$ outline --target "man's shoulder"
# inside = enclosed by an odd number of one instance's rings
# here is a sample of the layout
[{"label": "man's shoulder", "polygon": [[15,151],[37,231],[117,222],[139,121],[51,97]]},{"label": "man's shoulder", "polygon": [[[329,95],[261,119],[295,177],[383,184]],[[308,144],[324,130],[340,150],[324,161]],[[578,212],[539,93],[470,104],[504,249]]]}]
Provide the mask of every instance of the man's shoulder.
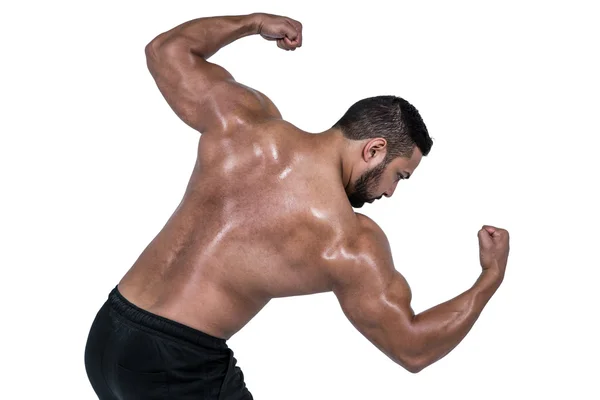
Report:
[{"label": "man's shoulder", "polygon": [[348,224],[349,228],[344,245],[339,257],[332,259],[328,271],[332,282],[331,287],[334,292],[350,287],[354,287],[363,279],[384,279],[389,276],[391,261],[389,242],[383,231],[373,219],[361,213],[354,213],[354,224]]},{"label": "man's shoulder", "polygon": [[385,234],[380,226],[371,218],[366,215],[359,213],[355,213],[357,221],[359,232],[362,235],[368,237],[371,235],[381,235],[385,236]]},{"label": "man's shoulder", "polygon": [[372,219],[364,214],[356,213],[356,215],[358,222],[358,232],[356,246],[362,253],[380,257],[386,255],[391,251],[389,241],[383,229]]},{"label": "man's shoulder", "polygon": [[389,242],[384,232],[378,224],[372,218],[360,213],[352,212],[351,216],[345,216],[343,224],[344,228],[343,239],[343,245],[345,249],[345,254],[354,254],[350,259],[366,256],[374,255],[385,249],[389,249]]},{"label": "man's shoulder", "polygon": [[366,215],[361,213],[355,212],[355,215],[357,220],[360,225],[365,227],[366,228],[377,226],[378,228],[378,226],[375,221]]}]

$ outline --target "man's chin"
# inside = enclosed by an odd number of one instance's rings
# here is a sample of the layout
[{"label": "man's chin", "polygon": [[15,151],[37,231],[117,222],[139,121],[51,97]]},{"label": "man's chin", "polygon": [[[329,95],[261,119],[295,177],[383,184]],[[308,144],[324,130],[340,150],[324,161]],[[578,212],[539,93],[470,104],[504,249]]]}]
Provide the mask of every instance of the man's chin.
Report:
[{"label": "man's chin", "polygon": [[366,202],[350,201],[351,204],[353,208],[362,208],[362,207],[365,203]]}]

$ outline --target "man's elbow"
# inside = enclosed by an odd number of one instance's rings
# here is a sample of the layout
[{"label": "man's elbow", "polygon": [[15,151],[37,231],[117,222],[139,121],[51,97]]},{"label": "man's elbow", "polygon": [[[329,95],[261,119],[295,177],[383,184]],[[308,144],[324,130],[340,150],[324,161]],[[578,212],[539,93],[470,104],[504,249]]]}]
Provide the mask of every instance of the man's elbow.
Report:
[{"label": "man's elbow", "polygon": [[403,357],[395,360],[397,364],[404,368],[405,369],[409,372],[415,374],[419,372],[424,369],[427,365],[414,358],[410,357]]},{"label": "man's elbow", "polygon": [[175,44],[181,40],[173,40],[177,38],[170,34],[164,32],[157,36],[145,46],[145,54],[148,59],[156,59],[158,56],[166,51],[168,52],[171,47],[173,47],[174,43],[177,47],[177,44]]},{"label": "man's elbow", "polygon": [[159,45],[156,41],[155,43],[156,38],[154,40],[148,43],[145,47],[145,53],[146,59],[148,63],[152,63],[158,59],[159,49]]},{"label": "man's elbow", "polygon": [[422,363],[414,362],[410,364],[408,364],[404,366],[406,370],[414,374],[416,374],[423,370],[427,365]]},{"label": "man's elbow", "polygon": [[145,52],[146,58],[150,60],[155,59],[156,59],[158,54],[162,49],[163,43],[164,45],[164,39],[160,37],[163,34],[161,34],[148,43],[145,47]]},{"label": "man's elbow", "polygon": [[414,350],[409,352],[405,352],[399,357],[397,357],[397,363],[410,372],[414,374],[418,373],[431,364],[427,360],[423,353],[419,352],[415,352]]}]

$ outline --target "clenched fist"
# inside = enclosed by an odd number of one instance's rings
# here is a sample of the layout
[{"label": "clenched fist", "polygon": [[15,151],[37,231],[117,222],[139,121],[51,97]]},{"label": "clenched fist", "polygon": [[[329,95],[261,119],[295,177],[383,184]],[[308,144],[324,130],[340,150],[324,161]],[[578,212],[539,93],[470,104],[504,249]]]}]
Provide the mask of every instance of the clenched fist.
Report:
[{"label": "clenched fist", "polygon": [[484,270],[490,270],[499,273],[500,278],[504,277],[509,251],[509,233],[505,229],[497,228],[492,226],[484,225],[478,233],[480,256],[480,261],[481,265]]},{"label": "clenched fist", "polygon": [[277,40],[277,46],[285,50],[294,50],[302,45],[302,24],[295,20],[286,17],[263,13],[257,13],[253,15],[257,18],[258,26],[258,33],[264,38],[268,40]]}]

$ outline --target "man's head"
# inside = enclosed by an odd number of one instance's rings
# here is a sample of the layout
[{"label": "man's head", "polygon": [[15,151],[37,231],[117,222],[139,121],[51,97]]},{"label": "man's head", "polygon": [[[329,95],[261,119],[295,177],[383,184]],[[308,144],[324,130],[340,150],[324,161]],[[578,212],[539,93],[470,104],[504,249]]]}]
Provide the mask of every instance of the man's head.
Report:
[{"label": "man's head", "polygon": [[352,156],[350,183],[347,189],[349,199],[353,207],[360,208],[367,202],[371,202],[384,196],[391,197],[399,180],[408,179],[418,165],[422,157],[428,154],[432,146],[432,140],[423,121],[416,108],[405,100],[395,96],[378,96],[361,100],[351,106],[344,115],[332,128],[340,129],[346,139],[358,142],[360,153]]}]

